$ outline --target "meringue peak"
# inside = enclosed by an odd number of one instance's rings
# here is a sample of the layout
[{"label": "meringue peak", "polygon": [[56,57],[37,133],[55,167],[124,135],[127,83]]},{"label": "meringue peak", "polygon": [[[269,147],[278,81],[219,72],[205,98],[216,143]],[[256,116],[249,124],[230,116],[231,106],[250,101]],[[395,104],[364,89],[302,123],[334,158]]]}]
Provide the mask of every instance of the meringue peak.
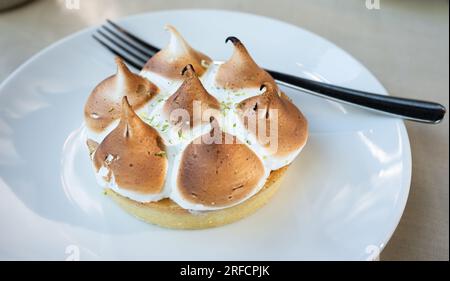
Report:
[{"label": "meringue peak", "polygon": [[114,58],[117,68],[117,73],[120,74],[127,75],[131,74],[131,72],[124,62],[120,57],[115,57],[115,60]]},{"label": "meringue peak", "polygon": [[[289,100],[287,96],[279,92],[278,88],[270,83],[263,83],[260,88],[266,90],[260,95],[248,98],[240,102],[237,107],[237,113],[241,121],[244,125],[257,139],[260,144],[267,148],[272,145],[276,144],[270,152],[271,155],[283,157],[295,152],[302,148],[305,144],[308,136],[308,125],[306,119],[298,108]],[[258,128],[262,124],[258,122],[257,126],[252,126],[250,122],[255,122],[263,118],[265,119],[265,124],[263,128]]]},{"label": "meringue peak", "polygon": [[[196,139],[187,146],[182,155],[177,178],[177,185],[181,195],[186,201],[195,204],[201,204],[208,207],[226,207],[236,204],[250,196],[258,186],[265,174],[265,170],[262,162],[258,157],[247,145],[236,142],[231,144],[222,142],[218,143],[214,142],[209,144]],[[230,138],[235,140],[235,136],[233,136],[221,131],[222,139]]]},{"label": "meringue peak", "polygon": [[143,121],[141,119],[135,112],[132,108],[128,100],[127,96],[122,97],[121,115],[119,124],[116,129],[120,128],[123,129],[124,134],[122,135],[126,138],[130,139],[134,137],[138,137],[141,135],[151,135],[156,138],[158,137],[157,131]]},{"label": "meringue peak", "polygon": [[227,43],[232,42],[234,46],[234,51],[229,60],[219,66],[215,79],[216,84],[220,87],[235,90],[245,88],[252,88],[259,87],[262,83],[267,82],[271,83],[275,86],[275,82],[273,79],[266,71],[259,67],[250,55],[243,43],[238,38],[231,36],[224,41]]},{"label": "meringue peak", "polygon": [[123,97],[122,102],[121,120],[116,128],[107,135],[97,148],[93,156],[94,165],[98,172],[103,167],[107,169],[108,173],[104,176],[104,180],[109,182],[114,178],[115,181],[121,188],[143,194],[157,194],[161,192],[163,188],[168,164],[166,158],[161,156],[166,149],[158,132],[139,118],[133,110],[128,101],[127,97]]},{"label": "meringue peak", "polygon": [[[120,89],[120,85],[125,85],[130,82],[132,81],[134,75],[129,69],[122,59],[118,57],[115,57],[115,61],[116,65],[117,68],[115,77],[117,78],[115,79],[116,85],[116,89]],[[116,94],[120,94],[120,92]]]},{"label": "meringue peak", "polygon": [[172,50],[172,52],[182,54],[188,54],[193,51],[195,51],[193,49],[186,41],[181,35],[176,28],[171,25],[167,25],[166,24],[165,29],[170,32],[170,37],[169,44],[167,48]]},{"label": "meringue peak", "polygon": [[205,63],[208,64],[212,62],[211,58],[202,53],[197,51],[190,46],[187,42],[173,26],[167,24],[166,28],[170,33],[170,37],[169,44],[163,49],[153,56],[145,65],[143,70],[153,72],[161,75],[166,78],[182,80],[181,70],[186,64],[191,64],[200,76],[206,71]]},{"label": "meringue peak", "polygon": [[186,65],[183,69],[182,68],[181,75],[186,77],[188,78],[192,78],[194,76],[198,77],[197,76],[193,67],[192,64],[190,64]]},{"label": "meringue peak", "polygon": [[[202,116],[205,111],[209,109],[213,109],[220,110],[220,104],[216,98],[209,94],[200,81],[192,65],[188,64],[183,69],[180,74],[184,77],[184,81],[174,94],[164,103],[164,113],[168,116],[171,122],[177,124],[179,120],[176,110],[185,110],[189,115],[189,120],[191,129],[196,123],[201,123],[202,119],[208,120],[210,116]],[[199,109],[197,112],[195,106]],[[171,116],[173,112],[175,116]]]},{"label": "meringue peak", "polygon": [[126,138],[130,138],[132,133],[133,133],[133,130],[142,130],[144,126],[144,122],[141,121],[141,120],[132,109],[131,105],[129,104],[127,96],[124,96],[122,100],[121,114],[119,126],[123,128],[123,136]]},{"label": "meringue peak", "polygon": [[107,128],[112,122],[120,118],[122,96],[127,96],[131,105],[134,110],[140,109],[146,104],[158,93],[158,89],[155,85],[145,78],[138,75],[130,71],[124,62],[120,58],[116,58],[115,61],[117,65],[117,73],[104,80],[97,85],[90,95],[85,105],[84,111],[85,119],[87,127],[96,132],[101,132]]},{"label": "meringue peak", "polygon": [[233,36],[230,36],[226,38],[225,43],[232,42],[232,43],[234,47],[234,51],[231,58],[230,57],[229,61],[234,61],[243,63],[248,64],[249,67],[259,68],[259,67],[253,59],[246,48],[243,44],[238,38]]}]

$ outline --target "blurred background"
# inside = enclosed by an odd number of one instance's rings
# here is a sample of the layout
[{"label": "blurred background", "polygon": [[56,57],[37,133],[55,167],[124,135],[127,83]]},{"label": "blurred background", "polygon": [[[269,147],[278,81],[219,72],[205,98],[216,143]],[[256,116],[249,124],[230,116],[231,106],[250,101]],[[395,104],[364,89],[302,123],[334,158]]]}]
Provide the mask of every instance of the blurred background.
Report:
[{"label": "blurred background", "polygon": [[[368,2],[380,2],[368,10],[365,0],[349,0],[345,1],[331,0],[194,0],[80,0],[80,9],[68,9],[65,0],[0,0],[0,82],[31,56],[50,44],[81,29],[103,23],[106,18],[114,19],[132,14],[171,9],[202,8],[236,10],[271,17],[294,24],[328,39],[348,52],[361,62],[376,76],[392,95],[437,101],[449,107],[449,0],[373,0]],[[408,202],[399,226],[381,256],[381,260],[449,260],[449,129],[447,116],[443,123],[435,126],[427,126],[406,122],[412,148],[413,164],[412,184]]]}]

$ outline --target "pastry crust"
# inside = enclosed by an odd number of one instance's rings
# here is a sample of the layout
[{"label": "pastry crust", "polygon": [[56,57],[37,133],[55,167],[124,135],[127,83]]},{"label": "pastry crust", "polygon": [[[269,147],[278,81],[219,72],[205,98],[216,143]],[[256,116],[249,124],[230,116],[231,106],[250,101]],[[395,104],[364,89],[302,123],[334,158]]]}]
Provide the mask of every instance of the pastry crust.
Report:
[{"label": "pastry crust", "polygon": [[279,188],[283,176],[287,170],[288,166],[286,166],[271,172],[263,188],[255,195],[241,203],[232,207],[218,210],[201,212],[191,212],[182,208],[169,199],[164,199],[156,202],[142,203],[132,200],[117,193],[111,189],[105,189],[105,193],[115,201],[119,206],[132,215],[146,222],[168,228],[179,229],[202,229],[216,227],[231,223],[239,220],[252,214],[257,210],[266,204]]}]

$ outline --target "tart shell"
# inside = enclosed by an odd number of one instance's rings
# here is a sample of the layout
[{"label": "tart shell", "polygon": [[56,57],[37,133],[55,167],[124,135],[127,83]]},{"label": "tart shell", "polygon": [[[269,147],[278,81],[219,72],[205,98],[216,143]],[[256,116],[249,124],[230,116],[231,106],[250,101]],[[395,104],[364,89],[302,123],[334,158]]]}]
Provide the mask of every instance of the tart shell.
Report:
[{"label": "tart shell", "polygon": [[155,202],[142,203],[132,200],[117,193],[111,189],[105,189],[106,195],[112,198],[119,206],[130,214],[148,223],[174,229],[203,229],[216,227],[228,224],[239,220],[252,214],[266,204],[278,189],[281,183],[283,176],[287,170],[288,166],[286,166],[271,172],[263,188],[256,194],[250,198],[239,204],[228,208],[218,210],[201,212],[192,212],[182,208],[170,199],[165,199]]}]

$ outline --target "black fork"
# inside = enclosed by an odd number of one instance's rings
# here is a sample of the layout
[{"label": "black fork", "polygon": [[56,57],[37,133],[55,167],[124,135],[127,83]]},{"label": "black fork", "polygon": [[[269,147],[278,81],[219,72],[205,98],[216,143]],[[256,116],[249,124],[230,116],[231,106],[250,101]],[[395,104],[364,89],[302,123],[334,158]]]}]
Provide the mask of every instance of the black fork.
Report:
[{"label": "black fork", "polygon": [[[264,69],[271,74],[278,84],[307,93],[344,103],[356,105],[361,107],[408,120],[432,124],[440,123],[443,119],[447,110],[443,105],[434,102],[388,96],[347,88],[303,78],[271,70]],[[139,70],[143,68],[148,59],[158,52],[160,49],[141,39],[127,30],[108,19],[107,23],[101,26],[92,37],[111,52],[120,57],[130,65]]]}]

